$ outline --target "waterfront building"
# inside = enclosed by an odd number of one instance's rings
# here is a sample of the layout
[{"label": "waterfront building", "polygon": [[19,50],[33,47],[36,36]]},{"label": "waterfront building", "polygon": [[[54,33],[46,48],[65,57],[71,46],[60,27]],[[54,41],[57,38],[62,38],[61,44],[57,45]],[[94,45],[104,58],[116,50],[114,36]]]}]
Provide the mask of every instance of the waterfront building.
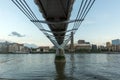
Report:
[{"label": "waterfront building", "polygon": [[112,51],[113,49],[112,48],[112,44],[110,42],[106,42],[106,47],[108,51]]},{"label": "waterfront building", "polygon": [[112,45],[112,51],[115,52],[117,51],[117,46],[116,45]]},{"label": "waterfront building", "polygon": [[0,52],[5,53],[9,52],[8,51],[8,47],[9,43],[7,41],[5,42],[1,42],[0,45]]},{"label": "waterfront building", "polygon": [[90,43],[91,42],[85,42],[85,40],[78,40],[78,44],[77,45],[76,43],[74,47],[76,51],[83,51],[81,50],[89,51],[93,48],[92,47]]},{"label": "waterfront building", "polygon": [[2,52],[2,48],[3,46],[2,45],[4,44],[0,43],[0,52]]},{"label": "waterfront building", "polygon": [[[9,48],[8,52],[15,53],[26,53],[26,51],[24,45],[25,44],[12,43],[10,45],[9,43]],[[28,50],[27,51],[28,53]]]},{"label": "waterfront building", "polygon": [[34,53],[37,52],[37,48],[30,48],[30,53]]},{"label": "waterfront building", "polygon": [[29,53],[30,52],[30,48],[29,48],[25,46],[24,47],[24,51],[25,53]]},{"label": "waterfront building", "polygon": [[91,44],[76,44],[75,46],[75,50],[78,51],[83,51],[81,50],[90,51],[92,49]]},{"label": "waterfront building", "polygon": [[110,42],[106,42],[106,47],[111,47],[111,43]]},{"label": "waterfront building", "polygon": [[112,49],[110,49],[114,52],[120,52],[120,45],[112,45]]},{"label": "waterfront building", "polygon": [[50,50],[49,46],[41,46],[37,48],[36,51],[37,52],[49,52],[49,48]]},{"label": "waterfront building", "polygon": [[90,44],[90,42],[85,42],[85,44]]},{"label": "waterfront building", "polygon": [[97,50],[97,45],[93,44],[92,45],[92,50],[95,51]]},{"label": "waterfront building", "polygon": [[113,40],[112,41],[112,51],[116,51],[119,52],[120,50],[120,39],[115,39]]},{"label": "waterfront building", "polygon": [[78,40],[78,44],[85,44],[85,40]]},{"label": "waterfront building", "polygon": [[112,45],[120,45],[120,39],[115,39],[113,40],[112,41]]},{"label": "waterfront building", "polygon": [[99,47],[98,45],[98,50],[103,51],[107,50],[106,49],[106,47],[102,45],[100,45]]}]

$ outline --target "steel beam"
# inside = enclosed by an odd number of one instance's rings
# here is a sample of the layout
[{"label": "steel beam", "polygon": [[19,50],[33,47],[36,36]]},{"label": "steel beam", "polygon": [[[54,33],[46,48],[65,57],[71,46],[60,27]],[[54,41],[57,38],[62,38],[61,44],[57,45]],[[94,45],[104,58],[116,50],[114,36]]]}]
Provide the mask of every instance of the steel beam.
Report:
[{"label": "steel beam", "polygon": [[76,20],[71,20],[67,21],[69,20],[65,21],[55,21],[57,22],[49,21],[37,20],[29,20],[32,22],[38,22],[48,24],[65,24],[70,23],[83,21],[85,19],[78,19]]}]

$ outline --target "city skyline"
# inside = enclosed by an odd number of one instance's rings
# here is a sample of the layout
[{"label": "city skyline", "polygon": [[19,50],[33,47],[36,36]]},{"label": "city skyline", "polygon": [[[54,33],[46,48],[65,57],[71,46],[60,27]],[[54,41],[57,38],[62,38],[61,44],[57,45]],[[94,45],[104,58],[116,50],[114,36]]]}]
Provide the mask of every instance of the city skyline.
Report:
[{"label": "city skyline", "polygon": [[[74,37],[74,42],[76,42],[80,39],[83,39],[90,42],[90,43],[97,44],[102,44],[102,45],[109,41],[113,39],[119,39],[120,37],[119,38],[120,22],[119,24],[120,18],[120,11],[118,10],[120,7],[119,2],[120,4],[120,1],[118,0],[115,2],[116,1],[102,0],[97,0],[90,11],[85,19],[79,29],[76,33]],[[0,37],[0,41],[4,41],[4,40],[21,43],[26,43],[35,44],[39,46],[40,45],[47,45],[51,46],[52,44],[40,30],[31,22],[26,17],[12,2],[11,0],[1,0],[0,3]],[[71,14],[71,19],[76,19],[74,18],[77,17],[72,15],[78,12],[77,11],[79,5],[80,4],[76,3],[77,0],[76,0],[74,5],[73,10],[73,11]],[[35,14],[38,14],[40,18],[41,19],[43,20],[42,16],[40,12],[39,12]],[[36,5],[31,5],[34,7],[38,7]],[[33,0],[31,0],[31,4],[33,4]],[[39,8],[35,8],[37,9]],[[44,26],[46,26],[45,24]]]}]

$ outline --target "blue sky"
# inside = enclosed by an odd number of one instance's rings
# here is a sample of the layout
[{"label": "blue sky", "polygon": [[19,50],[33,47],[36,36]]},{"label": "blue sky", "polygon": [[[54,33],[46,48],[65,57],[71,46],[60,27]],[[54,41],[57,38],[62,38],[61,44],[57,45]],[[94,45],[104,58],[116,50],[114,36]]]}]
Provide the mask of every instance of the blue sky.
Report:
[{"label": "blue sky", "polygon": [[[80,39],[83,39],[89,42],[96,44],[101,45],[105,44],[105,42],[110,41],[113,39],[120,38],[120,9],[119,11],[120,5],[119,6],[120,0],[96,0],[95,4],[94,5],[86,17],[84,21],[77,32],[76,31],[75,38],[75,42]],[[48,45],[52,45],[52,44],[38,28],[32,23],[29,20],[15,5],[10,1],[12,0],[0,0],[0,41],[7,40],[12,42],[25,43],[35,44],[39,46]],[[79,6],[77,1],[79,1],[80,0],[75,0],[75,4],[73,10],[71,18],[72,17],[74,20],[75,16],[74,17],[73,14],[77,13],[78,7]],[[12,32],[16,32],[20,34],[21,36],[22,37],[16,36],[12,36]],[[39,19],[43,19],[41,15],[41,14],[38,13],[40,12],[36,13],[41,18]],[[36,6],[37,5],[32,5],[32,7]],[[32,2],[34,0],[28,0]],[[38,9],[37,7],[36,9]]]}]

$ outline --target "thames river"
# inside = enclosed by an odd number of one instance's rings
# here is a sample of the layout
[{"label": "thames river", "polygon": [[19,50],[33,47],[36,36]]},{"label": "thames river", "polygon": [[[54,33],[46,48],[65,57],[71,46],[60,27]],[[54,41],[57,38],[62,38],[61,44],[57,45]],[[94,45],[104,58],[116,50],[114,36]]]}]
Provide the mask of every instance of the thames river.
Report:
[{"label": "thames river", "polygon": [[105,53],[97,54],[86,54],[83,53],[79,54],[65,54],[66,58],[66,63],[54,63],[54,60],[55,54],[0,54],[0,80],[38,80],[120,80],[120,54],[103,54]]}]

